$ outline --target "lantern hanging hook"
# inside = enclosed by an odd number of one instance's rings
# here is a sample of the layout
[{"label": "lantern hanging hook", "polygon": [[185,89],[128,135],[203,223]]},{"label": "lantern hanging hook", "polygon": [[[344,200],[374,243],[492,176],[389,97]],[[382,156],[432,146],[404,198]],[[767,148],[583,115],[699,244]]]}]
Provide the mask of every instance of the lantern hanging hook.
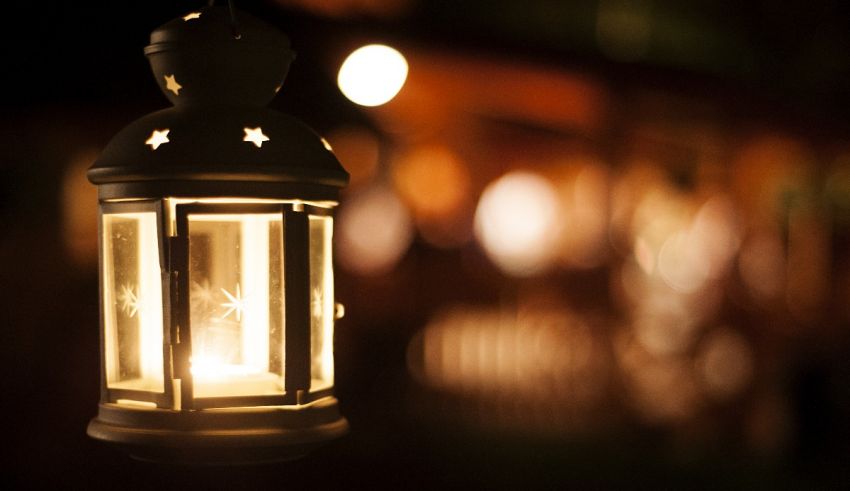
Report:
[{"label": "lantern hanging hook", "polygon": [[[227,3],[230,17],[231,31],[232,36],[236,39],[241,39],[241,35],[235,13],[235,9],[233,0],[228,0]],[[215,5],[215,0],[209,0],[208,5],[211,7]]]}]

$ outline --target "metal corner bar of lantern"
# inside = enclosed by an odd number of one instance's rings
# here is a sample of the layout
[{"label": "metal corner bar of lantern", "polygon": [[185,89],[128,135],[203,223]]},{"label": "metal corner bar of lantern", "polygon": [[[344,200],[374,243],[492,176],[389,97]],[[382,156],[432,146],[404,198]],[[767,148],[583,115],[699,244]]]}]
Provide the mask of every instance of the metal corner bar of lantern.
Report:
[{"label": "metal corner bar of lantern", "polygon": [[[259,19],[227,7],[210,6],[174,19],[155,30],[145,51],[158,85],[175,106],[144,116],[117,133],[87,174],[98,187],[101,302],[101,399],[98,415],[87,428],[91,437],[123,447],[138,459],[193,464],[246,463],[294,459],[348,430],[333,394],[333,280],[330,265],[330,227],[339,189],[348,183],[348,175],[322,138],[298,120],[264,107],[278,93],[294,56],[286,36]],[[193,338],[207,332],[204,349],[214,350],[224,346],[216,336],[241,347],[226,352],[230,365],[213,356],[210,380],[195,372]],[[228,296],[202,308],[193,306],[193,290],[204,272],[236,288],[210,287],[201,292]],[[264,315],[247,318],[249,297]],[[257,290],[243,296],[239,284]]]}]

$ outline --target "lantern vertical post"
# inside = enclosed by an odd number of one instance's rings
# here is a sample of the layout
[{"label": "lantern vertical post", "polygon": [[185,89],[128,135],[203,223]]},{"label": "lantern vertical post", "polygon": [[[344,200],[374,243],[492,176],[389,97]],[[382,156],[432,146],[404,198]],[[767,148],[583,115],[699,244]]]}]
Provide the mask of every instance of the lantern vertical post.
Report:
[{"label": "lantern vertical post", "polygon": [[286,379],[285,383],[287,392],[296,394],[296,400],[300,399],[302,393],[309,389],[311,380],[310,365],[310,290],[308,236],[309,229],[308,218],[303,209],[299,211],[293,209],[284,213],[284,241],[287,245],[284,257],[285,283],[286,349]]}]

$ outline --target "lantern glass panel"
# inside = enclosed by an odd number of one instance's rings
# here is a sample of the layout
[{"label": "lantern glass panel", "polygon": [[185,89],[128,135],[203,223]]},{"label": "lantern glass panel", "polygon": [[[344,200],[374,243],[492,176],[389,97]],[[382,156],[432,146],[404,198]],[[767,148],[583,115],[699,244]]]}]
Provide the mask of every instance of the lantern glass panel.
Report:
[{"label": "lantern glass panel", "polygon": [[159,244],[157,232],[157,214],[153,212],[103,214],[102,227],[103,237],[103,283],[104,348],[106,380],[108,388],[160,392],[164,391],[163,358],[163,325],[161,272],[159,260]]},{"label": "lantern glass panel", "polygon": [[191,366],[195,397],[218,397],[283,394],[284,390],[283,267],[282,215],[278,214],[192,214],[188,215],[189,235],[189,268],[191,341],[192,345]]},{"label": "lantern glass panel", "polygon": [[333,345],[334,311],[335,307],[332,262],[332,235],[333,223],[331,217],[311,215],[309,219],[310,231],[310,277],[311,299],[311,372],[312,376],[311,391],[321,390],[333,386],[334,380]]}]

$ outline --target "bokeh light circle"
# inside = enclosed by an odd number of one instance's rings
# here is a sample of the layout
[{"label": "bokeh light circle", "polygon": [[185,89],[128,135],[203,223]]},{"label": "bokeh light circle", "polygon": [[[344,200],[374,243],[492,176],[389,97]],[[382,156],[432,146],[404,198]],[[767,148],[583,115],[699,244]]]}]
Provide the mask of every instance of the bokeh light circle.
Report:
[{"label": "bokeh light circle", "polygon": [[408,65],[406,60],[400,52],[389,46],[374,44],[361,47],[350,54],[342,64],[338,74],[338,85],[343,94],[351,101],[363,106],[377,106],[387,103],[397,95],[405,83],[408,72]]},{"label": "bokeh light circle", "polygon": [[490,184],[483,192],[475,214],[475,234],[490,259],[506,272],[518,276],[529,276],[543,271],[551,262],[556,251],[560,229],[558,217],[559,198],[550,182],[535,173],[516,171],[507,174]]}]

